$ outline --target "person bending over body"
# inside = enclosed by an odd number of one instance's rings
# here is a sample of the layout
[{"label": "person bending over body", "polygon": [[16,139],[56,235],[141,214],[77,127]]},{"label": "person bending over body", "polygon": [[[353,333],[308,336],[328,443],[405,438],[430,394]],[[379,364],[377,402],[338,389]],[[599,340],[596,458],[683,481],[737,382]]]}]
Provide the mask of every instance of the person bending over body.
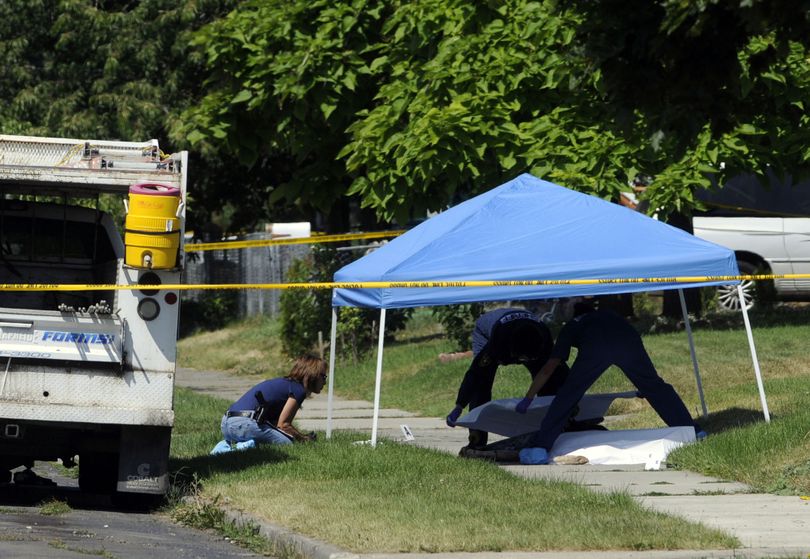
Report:
[{"label": "person bending over body", "polygon": [[525,397],[516,407],[516,412],[525,413],[535,395],[545,384],[559,365],[568,360],[572,346],[578,348],[578,353],[567,378],[557,392],[540,426],[540,430],[530,439],[529,447],[522,450],[520,456],[522,463],[536,464],[547,463],[548,452],[564,428],[573,410],[587,390],[612,364],[618,366],[668,426],[693,426],[699,438],[706,435],[693,420],[688,410],[674,388],[659,376],[636,330],[622,317],[611,311],[596,310],[588,304],[578,303],[575,309],[574,318],[566,324],[560,332],[549,359],[535,377]]},{"label": "person bending over body", "polygon": [[289,374],[285,377],[266,380],[253,387],[229,407],[221,421],[221,431],[224,438],[211,452],[216,454],[230,450],[232,445],[253,441],[257,444],[289,444],[295,441],[309,441],[315,438],[314,433],[304,434],[300,432],[293,426],[292,422],[303,401],[313,393],[320,393],[324,386],[327,378],[327,363],[321,359],[313,356],[305,356],[295,360]]},{"label": "person bending over body", "polygon": [[[496,372],[500,365],[523,364],[534,378],[549,357],[553,342],[549,329],[532,313],[524,309],[504,308],[485,313],[478,318],[473,333],[473,360],[461,383],[454,408],[446,418],[447,425],[453,428],[465,405],[472,409],[490,401]],[[555,368],[544,383],[540,395],[553,395],[567,376],[568,366],[563,362]],[[488,437],[485,431],[469,430],[469,448],[479,448],[486,446]]]}]

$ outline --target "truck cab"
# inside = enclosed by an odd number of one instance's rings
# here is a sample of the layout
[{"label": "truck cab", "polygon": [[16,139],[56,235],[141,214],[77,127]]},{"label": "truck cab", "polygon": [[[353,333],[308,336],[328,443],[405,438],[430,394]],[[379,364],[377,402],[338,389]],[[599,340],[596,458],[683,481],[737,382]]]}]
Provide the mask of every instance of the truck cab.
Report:
[{"label": "truck cab", "polygon": [[[160,289],[161,284],[179,284],[183,266],[183,235],[185,219],[187,152],[165,155],[155,141],[127,142],[0,135],[0,482],[9,482],[11,470],[38,461],[60,461],[67,467],[79,466],[79,486],[86,491],[161,495],[167,490],[169,444],[174,417],[173,394],[180,297],[176,290]],[[124,207],[133,186],[141,183],[160,184],[179,192],[180,203],[168,234],[178,236],[172,266],[148,267],[149,260],[128,260],[122,223],[106,210]]]}]

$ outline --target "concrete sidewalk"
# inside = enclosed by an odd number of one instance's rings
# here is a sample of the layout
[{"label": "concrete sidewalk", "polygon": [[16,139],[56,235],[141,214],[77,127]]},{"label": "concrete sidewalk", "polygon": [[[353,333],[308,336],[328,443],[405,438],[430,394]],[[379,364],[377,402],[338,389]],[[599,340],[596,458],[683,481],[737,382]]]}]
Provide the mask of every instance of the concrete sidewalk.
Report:
[{"label": "concrete sidewalk", "polygon": [[[663,559],[711,557],[810,557],[810,502],[796,497],[754,493],[744,484],[707,477],[692,472],[668,470],[644,471],[642,465],[616,466],[538,466],[504,465],[505,470],[522,477],[554,479],[579,483],[597,491],[627,490],[650,509],[673,514],[723,530],[737,537],[743,543],[744,549],[724,551],[599,552],[443,554],[429,554],[432,559],[451,558],[483,559],[490,556],[505,559],[596,557],[655,557]],[[445,424],[443,418],[424,418],[401,410],[381,409],[378,436],[403,441],[402,425],[407,425],[416,439],[410,443],[455,454],[467,443],[466,429],[450,429]],[[177,385],[234,401],[259,380],[232,376],[219,372],[177,369]],[[372,404],[364,401],[334,399],[333,408],[333,428],[371,433]],[[295,422],[304,430],[325,431],[327,399],[324,393],[306,401]],[[296,544],[303,549],[309,549],[309,555],[321,559],[341,553],[330,546],[304,538]],[[409,554],[375,554],[362,556],[377,559],[410,559],[427,555]],[[278,537],[278,532],[271,530],[271,536]]]}]

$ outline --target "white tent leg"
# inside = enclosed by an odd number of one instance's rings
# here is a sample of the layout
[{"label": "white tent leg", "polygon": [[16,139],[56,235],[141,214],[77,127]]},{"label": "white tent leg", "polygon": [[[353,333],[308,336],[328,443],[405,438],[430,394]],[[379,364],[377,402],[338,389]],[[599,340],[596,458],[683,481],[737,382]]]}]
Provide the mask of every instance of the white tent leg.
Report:
[{"label": "white tent leg", "polygon": [[328,387],[326,438],[330,440],[332,431],[333,394],[336,347],[337,312],[336,307],[332,307],[332,318],[330,340],[330,351],[329,364]]},{"label": "white tent leg", "polygon": [[751,327],[745,303],[745,298],[742,286],[738,284],[737,288],[738,296],[740,302],[750,348],[758,387],[765,420],[766,422],[770,422],[770,417],[763,383]]},{"label": "white tent leg", "polygon": [[684,294],[682,289],[678,289],[678,292],[684,320],[685,327],[687,334],[689,343],[693,369],[695,375],[698,393],[702,409],[702,416],[705,420],[708,414],[708,411],[706,403],[696,354],[691,327],[690,323]]},{"label": "white tent leg", "polygon": [[372,447],[376,447],[380,402],[382,365],[386,313],[386,309],[382,308],[380,312],[379,337],[378,341],[377,362],[375,385],[374,401],[373,420],[371,442]]}]

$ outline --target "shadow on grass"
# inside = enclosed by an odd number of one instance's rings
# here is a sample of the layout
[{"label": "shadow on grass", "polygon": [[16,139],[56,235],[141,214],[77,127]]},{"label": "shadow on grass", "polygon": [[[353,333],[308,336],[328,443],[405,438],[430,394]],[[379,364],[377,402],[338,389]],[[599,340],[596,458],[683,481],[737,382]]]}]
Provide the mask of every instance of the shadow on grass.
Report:
[{"label": "shadow on grass", "polygon": [[278,448],[271,445],[264,445],[257,448],[243,451],[233,451],[227,454],[213,455],[203,455],[186,458],[171,458],[170,463],[170,469],[177,477],[190,477],[196,474],[198,478],[205,479],[217,473],[229,473],[241,471],[252,467],[297,460]]},{"label": "shadow on grass", "polygon": [[755,423],[765,421],[762,412],[757,410],[732,407],[731,408],[708,414],[708,418],[704,420],[699,420],[700,425],[710,433],[716,433],[749,425]]}]

